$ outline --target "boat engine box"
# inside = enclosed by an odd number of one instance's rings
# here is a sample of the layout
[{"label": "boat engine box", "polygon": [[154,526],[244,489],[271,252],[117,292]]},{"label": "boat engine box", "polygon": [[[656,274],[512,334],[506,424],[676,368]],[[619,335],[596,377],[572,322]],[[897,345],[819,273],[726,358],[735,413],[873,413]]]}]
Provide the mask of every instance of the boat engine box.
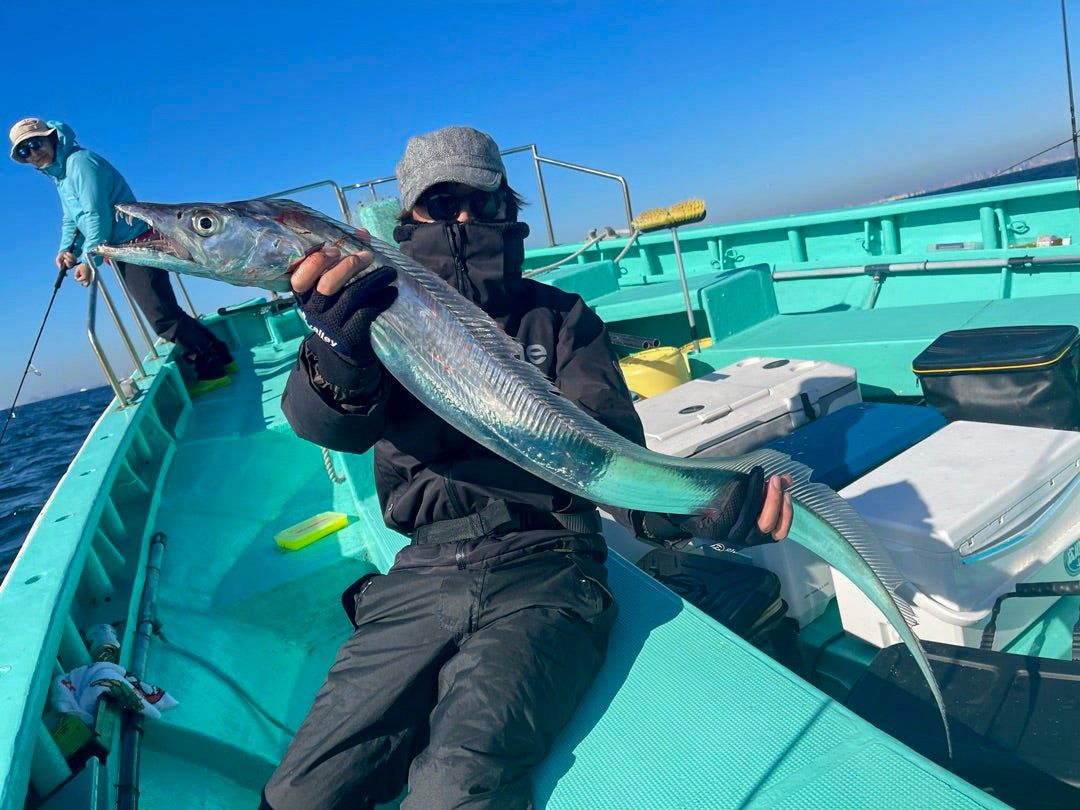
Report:
[{"label": "boat engine box", "polygon": [[644,427],[647,447],[658,452],[679,457],[706,456],[735,456],[755,449],[843,406],[861,401],[854,368],[826,362],[780,358],[750,357],[635,404]]},{"label": "boat engine box", "polygon": [[[919,624],[914,631],[920,638],[977,648],[996,597],[1012,591],[1017,583],[1078,579],[1080,568],[1080,433],[1022,426],[959,421],[951,423],[839,492],[870,525],[906,581],[899,594],[913,604]],[[881,648],[900,641],[882,614],[845,576],[834,569],[832,575],[843,626],[847,631]],[[1049,599],[1013,600],[997,619],[996,647],[1002,648],[1053,604]]]},{"label": "boat engine box", "polygon": [[[839,490],[860,476],[910,447],[945,425],[945,418],[931,408],[901,404],[857,403],[848,405],[766,445],[813,469],[811,479]],[[782,596],[789,606],[789,614],[803,628],[823,613],[834,595],[834,587],[829,566],[815,554],[795,541],[750,547],[746,552],[756,566],[773,571],[781,581]]]},{"label": "boat engine box", "polygon": [[919,379],[928,403],[943,413],[951,421],[970,420],[1074,430],[1080,429],[1080,384],[1078,378],[1080,332],[1075,325],[1028,325],[952,331],[940,336],[913,361],[913,370]]}]

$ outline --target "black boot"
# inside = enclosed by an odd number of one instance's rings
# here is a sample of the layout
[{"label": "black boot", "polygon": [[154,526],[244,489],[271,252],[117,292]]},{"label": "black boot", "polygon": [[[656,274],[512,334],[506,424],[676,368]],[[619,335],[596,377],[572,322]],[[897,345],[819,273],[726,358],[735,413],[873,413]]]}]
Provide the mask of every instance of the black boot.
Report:
[{"label": "black boot", "polygon": [[229,384],[230,380],[225,370],[225,364],[216,351],[210,350],[197,353],[186,353],[185,357],[195,370],[196,381],[188,386],[189,396],[195,397]]}]

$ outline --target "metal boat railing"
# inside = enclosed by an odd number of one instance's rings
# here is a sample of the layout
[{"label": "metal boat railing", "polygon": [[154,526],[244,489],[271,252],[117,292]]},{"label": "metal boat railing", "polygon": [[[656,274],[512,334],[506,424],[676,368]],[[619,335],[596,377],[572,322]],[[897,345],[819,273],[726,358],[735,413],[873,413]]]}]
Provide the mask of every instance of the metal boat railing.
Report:
[{"label": "metal boat railing", "polygon": [[[556,246],[548,199],[541,164],[547,164],[594,176],[615,180],[621,185],[627,224],[628,228],[632,230],[633,211],[627,182],[624,176],[613,173],[540,155],[534,143],[501,150],[500,154],[505,156],[528,151],[532,158],[536,174],[540,199],[550,246]],[[332,181],[324,181],[312,185],[268,195],[270,197],[278,197],[294,192],[329,184],[333,185],[337,193],[342,210],[348,212],[344,193],[367,188],[373,200],[378,200],[376,186],[396,182],[396,176],[389,176],[345,185],[339,187]],[[347,218],[346,222],[351,224],[351,218]]]},{"label": "metal boat railing", "polygon": [[537,177],[540,195],[550,246],[556,246],[550,214],[541,168],[542,163],[613,180],[619,182],[622,188],[624,205],[628,230],[632,230],[633,211],[627,182],[624,176],[580,165],[541,156],[538,152],[534,143],[523,146],[517,147],[502,151],[503,155],[511,154],[528,150],[532,156]]},{"label": "metal boat railing", "polygon": [[154,360],[159,358],[154,341],[133,299],[123,274],[119,271],[119,266],[110,259],[105,259],[112,269],[124,297],[131,311],[137,325],[143,337],[147,344],[150,355]]},{"label": "metal boat railing", "polygon": [[186,302],[189,311],[192,317],[197,319],[199,315],[191,298],[187,291],[185,286],[179,273],[174,273],[175,280]]},{"label": "metal boat railing", "polygon": [[[99,290],[140,378],[147,376],[141,360],[97,270],[91,266],[91,285],[88,318],[88,335],[92,348],[121,407],[128,406],[130,400],[105,353],[96,334],[96,301]],[[549,204],[541,165],[546,164],[617,181],[621,187],[628,228],[632,229],[633,212],[627,180],[621,175],[544,156],[539,153],[535,144],[525,144],[500,151],[503,156],[526,152],[531,156],[536,174],[540,199],[550,246],[556,246]],[[333,191],[345,224],[354,224],[345,192],[367,188],[373,200],[378,199],[376,186],[397,181],[395,175],[350,184],[342,186],[331,178],[262,195],[259,199],[279,198],[298,193],[328,187]],[[124,279],[117,266],[109,262],[129,307],[154,359],[159,357],[154,342],[141,317]],[[197,318],[199,313],[178,274],[176,282],[192,316]]]},{"label": "metal boat railing", "polygon": [[938,270],[945,271],[985,270],[1001,268],[1020,269],[1037,267],[1048,270],[1058,269],[1071,269],[1070,265],[1080,264],[1080,254],[1049,256],[1035,256],[1029,255],[1005,257],[955,260],[927,260],[912,262],[899,262],[853,265],[803,270],[774,270],[771,275],[774,282],[781,281],[866,276],[873,277],[873,284],[866,303],[865,309],[874,309],[886,279],[893,275],[928,273]]},{"label": "metal boat railing", "polygon": [[[86,264],[90,268],[91,278],[89,294],[87,333],[91,347],[121,408],[125,407],[131,403],[133,391],[123,387],[126,380],[118,377],[98,337],[96,327],[97,299],[99,291],[112,320],[133,363],[134,373],[140,380],[148,377],[142,359],[131,338],[98,271],[90,262]],[[110,267],[139,330],[147,346],[149,357],[157,361],[161,357],[154,338],[147,326],[125,280],[116,263],[109,259],[103,259]],[[198,314],[190,297],[180,278],[177,274],[176,281],[193,317],[197,318]]]},{"label": "metal boat railing", "polygon": [[327,179],[301,186],[287,189],[260,196],[256,199],[267,199],[280,198],[292,194],[311,190],[327,186],[332,187],[346,224],[353,224],[351,214],[343,188],[334,180]]},{"label": "metal boat railing", "polygon": [[[98,338],[96,327],[97,301],[99,292],[129,354],[132,360],[136,374],[144,379],[147,375],[141,359],[135,348],[130,336],[119,315],[103,281],[92,262],[86,262],[90,275],[88,306],[87,333],[91,347],[121,408],[128,406],[131,402],[131,393],[126,390],[117,376]],[[125,295],[134,310],[134,303],[125,287]]]}]

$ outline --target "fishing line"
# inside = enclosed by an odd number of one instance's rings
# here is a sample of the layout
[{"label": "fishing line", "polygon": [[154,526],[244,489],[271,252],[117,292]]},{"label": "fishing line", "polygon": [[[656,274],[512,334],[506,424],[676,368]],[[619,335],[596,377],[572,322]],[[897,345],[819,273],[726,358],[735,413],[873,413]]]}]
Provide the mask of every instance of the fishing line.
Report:
[{"label": "fishing line", "polygon": [[67,273],[67,269],[63,268],[58,272],[51,297],[36,338],[14,398],[0,434],[0,443],[2,443],[9,425],[15,414],[15,407],[28,374],[33,367],[36,374],[41,375],[33,366],[32,361],[58,291]]}]

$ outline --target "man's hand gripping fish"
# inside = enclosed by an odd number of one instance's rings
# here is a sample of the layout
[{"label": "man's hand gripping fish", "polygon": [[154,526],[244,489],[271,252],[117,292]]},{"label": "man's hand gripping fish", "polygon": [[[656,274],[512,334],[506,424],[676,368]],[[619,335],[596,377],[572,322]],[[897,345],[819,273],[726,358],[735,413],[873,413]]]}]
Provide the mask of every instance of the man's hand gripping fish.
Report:
[{"label": "man's hand gripping fish", "polygon": [[521,359],[521,347],[507,335],[483,311],[429,271],[381,240],[360,238],[351,228],[290,200],[258,200],[225,204],[118,204],[118,213],[146,221],[153,229],[151,236],[117,246],[101,246],[97,252],[113,259],[278,291],[289,291],[289,272],[302,258],[331,243],[345,253],[373,252],[375,259],[367,272],[386,266],[396,269],[398,292],[394,303],[375,320],[371,330],[372,347],[387,370],[409,391],[444,420],[485,447],[547,481],[593,502],[640,510],[682,514],[703,514],[730,480],[760,465],[767,475],[791,474],[794,515],[790,536],[850,578],[885,615],[910,650],[926,678],[941,713],[950,755],[951,743],[942,697],[924,652],[910,627],[916,623],[910,605],[897,594],[904,580],[875,541],[871,529],[847,503],[826,486],[809,482],[809,469],[774,451],[762,450],[735,458],[686,459],[662,455],[637,445],[601,425],[561,395],[533,365]]}]

